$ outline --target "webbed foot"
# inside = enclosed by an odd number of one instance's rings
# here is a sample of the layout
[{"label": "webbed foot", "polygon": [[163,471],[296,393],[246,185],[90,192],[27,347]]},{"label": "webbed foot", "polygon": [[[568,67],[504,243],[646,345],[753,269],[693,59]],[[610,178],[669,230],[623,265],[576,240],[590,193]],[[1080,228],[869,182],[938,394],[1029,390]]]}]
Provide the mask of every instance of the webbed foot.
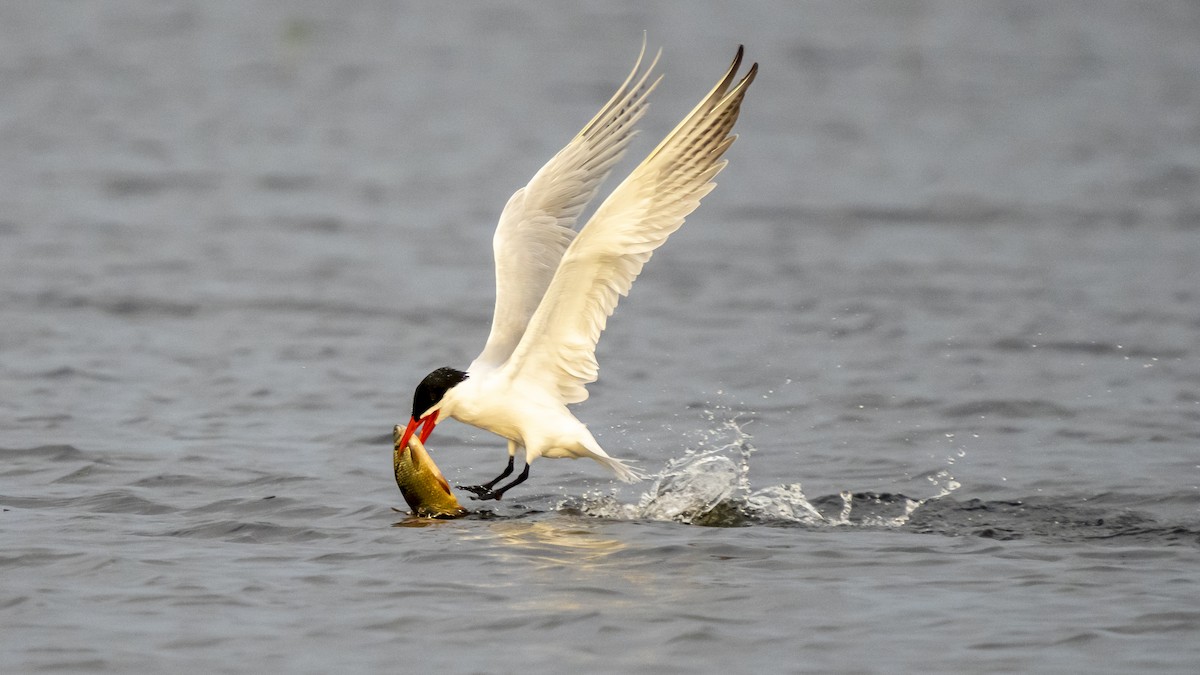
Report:
[{"label": "webbed foot", "polygon": [[455,486],[465,491],[473,493],[472,500],[495,500],[499,501],[503,495],[503,491],[497,491],[486,485],[476,485],[472,486]]}]

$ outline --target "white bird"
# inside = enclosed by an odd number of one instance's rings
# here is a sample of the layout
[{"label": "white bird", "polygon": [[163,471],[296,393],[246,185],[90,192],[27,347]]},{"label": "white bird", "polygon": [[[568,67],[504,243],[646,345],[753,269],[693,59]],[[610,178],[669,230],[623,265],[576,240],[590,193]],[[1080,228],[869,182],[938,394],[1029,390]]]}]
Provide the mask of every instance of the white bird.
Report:
[{"label": "white bird", "polygon": [[[412,414],[399,447],[405,447],[416,429],[424,442],[439,421],[450,417],[508,439],[508,465],[498,477],[481,485],[465,487],[482,499],[500,499],[509,489],[527,479],[531,463],[539,457],[591,457],[628,483],[643,478],[620,460],[609,456],[567,406],[587,399],[586,385],[597,380],[596,344],[621,296],[626,296],[643,266],[715,185],[713,178],[728,162],[720,158],[737,137],[731,133],[745,93],[757,73],[757,63],[734,85],[744,51],[740,45],[730,68],[712,90],[604,201],[579,232],[574,224],[635,135],[634,126],[646,111],[647,97],[661,79],[650,79],[657,57],[641,72],[645,44],[630,75],[594,118],[521,189],[510,198],[501,215],[493,240],[497,289],[493,321],[484,349],[465,371],[447,367],[432,371],[415,389]],[[525,468],[514,481],[495,489],[496,483],[512,473],[517,449],[524,448]]]}]

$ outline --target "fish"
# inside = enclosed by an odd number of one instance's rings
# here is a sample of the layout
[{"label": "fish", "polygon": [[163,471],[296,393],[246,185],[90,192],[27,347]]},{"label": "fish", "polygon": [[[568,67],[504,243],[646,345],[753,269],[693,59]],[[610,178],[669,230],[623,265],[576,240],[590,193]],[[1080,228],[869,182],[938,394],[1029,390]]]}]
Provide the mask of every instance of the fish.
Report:
[{"label": "fish", "polygon": [[445,478],[417,436],[410,437],[406,448],[401,446],[404,429],[395,425],[393,433],[394,446],[393,461],[396,482],[413,515],[428,518],[457,518],[470,513],[458,501]]}]

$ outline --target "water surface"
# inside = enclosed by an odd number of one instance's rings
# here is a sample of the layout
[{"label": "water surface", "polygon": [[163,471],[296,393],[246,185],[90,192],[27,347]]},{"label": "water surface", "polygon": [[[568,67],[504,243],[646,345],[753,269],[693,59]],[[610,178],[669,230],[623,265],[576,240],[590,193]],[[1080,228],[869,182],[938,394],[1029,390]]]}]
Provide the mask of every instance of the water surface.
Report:
[{"label": "water surface", "polygon": [[[0,297],[0,664],[5,672],[257,671],[320,672],[1194,672],[1200,663],[1200,365],[1200,11],[1194,3],[761,3],[718,11],[675,2],[546,7],[505,4],[124,3],[5,3],[0,15]],[[662,82],[633,153],[643,154],[706,92],[741,42],[761,65],[718,189],[659,253],[611,322],[599,351],[603,377],[577,412],[609,451],[656,475],[638,486],[616,486],[592,463],[539,461],[527,486],[457,522],[409,520],[390,473],[391,425],[407,421],[413,385],[435,366],[468,364],[485,340],[491,306],[490,234],[505,199],[589,118],[627,71],[645,30],[664,49]],[[449,422],[429,442],[449,480],[467,485],[490,477],[504,465],[503,441]]]}]

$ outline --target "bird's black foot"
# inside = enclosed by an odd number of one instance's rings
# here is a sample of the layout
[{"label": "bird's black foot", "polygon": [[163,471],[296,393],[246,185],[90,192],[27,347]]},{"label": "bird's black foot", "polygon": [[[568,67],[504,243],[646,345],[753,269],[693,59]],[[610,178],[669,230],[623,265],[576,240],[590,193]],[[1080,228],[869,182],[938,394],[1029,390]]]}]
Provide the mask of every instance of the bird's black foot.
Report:
[{"label": "bird's black foot", "polygon": [[[510,454],[506,468],[500,474],[490,481],[481,485],[467,486],[455,486],[461,489],[473,493],[472,499],[477,500],[500,500],[505,489],[510,486],[496,490],[493,489],[496,484],[512,473],[514,466],[514,457]],[[525,469],[527,474],[528,468]]]},{"label": "bird's black foot", "polygon": [[519,476],[514,480],[506,485],[494,489],[493,486],[502,478],[511,472],[511,466],[512,462],[510,456],[510,467],[505,472],[492,481],[481,485],[471,486],[457,486],[461,489],[473,493],[475,496],[471,499],[480,500],[501,500],[504,494],[512,487],[523,482],[528,478],[530,469],[528,462]]},{"label": "bird's black foot", "polygon": [[503,495],[503,491],[497,491],[486,485],[476,485],[472,486],[455,486],[461,489],[475,494],[470,499],[477,500],[500,500]]}]

